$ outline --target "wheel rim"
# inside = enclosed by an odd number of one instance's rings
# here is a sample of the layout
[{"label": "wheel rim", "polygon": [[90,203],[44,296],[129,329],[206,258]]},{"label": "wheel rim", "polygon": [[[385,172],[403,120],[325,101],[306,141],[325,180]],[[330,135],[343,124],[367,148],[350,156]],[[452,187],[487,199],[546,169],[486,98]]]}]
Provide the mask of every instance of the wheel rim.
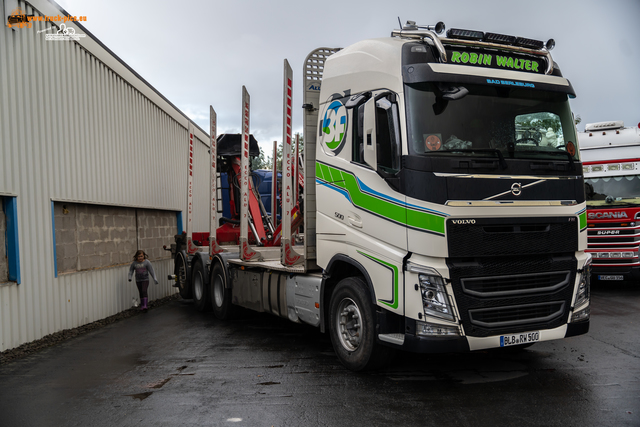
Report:
[{"label": "wheel rim", "polygon": [[203,296],[203,283],[202,276],[199,271],[195,276],[194,281],[194,295],[196,299],[197,300],[201,300]]},{"label": "wheel rim", "polygon": [[183,258],[181,256],[180,259],[180,263],[178,269],[178,282],[181,289],[185,289],[186,285],[187,278],[186,275],[186,270]]},{"label": "wheel rim", "polygon": [[224,293],[223,283],[221,275],[218,274],[215,276],[213,290],[216,307],[220,307],[223,305]]},{"label": "wheel rim", "polygon": [[351,298],[345,298],[339,304],[335,320],[339,339],[342,346],[349,351],[353,351],[357,350],[361,342],[363,330],[361,313],[357,304]]}]

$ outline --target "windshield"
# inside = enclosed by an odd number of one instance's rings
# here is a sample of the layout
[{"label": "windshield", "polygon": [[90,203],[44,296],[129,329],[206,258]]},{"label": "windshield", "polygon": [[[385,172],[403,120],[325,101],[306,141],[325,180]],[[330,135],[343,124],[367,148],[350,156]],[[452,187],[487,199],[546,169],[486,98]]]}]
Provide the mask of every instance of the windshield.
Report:
[{"label": "windshield", "polygon": [[623,176],[585,179],[585,190],[588,206],[603,206],[640,205],[640,175]]},{"label": "windshield", "polygon": [[567,161],[579,159],[575,128],[566,93],[548,92],[516,87],[504,87],[467,84],[463,86],[435,83],[406,84],[406,94],[409,146],[410,155],[439,155],[484,156],[525,159],[537,159]]}]

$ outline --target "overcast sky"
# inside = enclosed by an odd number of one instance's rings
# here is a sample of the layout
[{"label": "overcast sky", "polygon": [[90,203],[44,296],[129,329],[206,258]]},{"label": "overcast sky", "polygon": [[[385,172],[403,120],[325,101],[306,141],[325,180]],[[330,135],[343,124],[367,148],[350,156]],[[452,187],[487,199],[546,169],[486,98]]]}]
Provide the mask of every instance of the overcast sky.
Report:
[{"label": "overcast sky", "polygon": [[582,118],[579,130],[587,123],[611,120],[623,120],[626,126],[638,126],[640,117],[640,0],[538,0],[534,1],[496,0],[327,0],[316,2],[305,0],[193,0],[184,2],[163,0],[57,0],[59,4],[73,16],[86,16],[85,27],[95,36],[203,129],[208,132],[209,105],[213,106],[218,115],[218,133],[239,133],[241,129],[241,89],[244,84],[251,96],[251,131],[263,148],[272,147],[272,141],[282,139],[282,84],[283,60],[287,58],[294,71],[294,132],[302,132],[302,65],[308,53],[317,47],[344,47],[363,39],[389,36],[392,30],[398,28],[398,18],[429,26],[443,20],[447,28],[464,28],[527,37],[545,41],[553,37],[557,43],[552,55],[565,76],[571,81],[578,97],[570,102],[574,113]]}]

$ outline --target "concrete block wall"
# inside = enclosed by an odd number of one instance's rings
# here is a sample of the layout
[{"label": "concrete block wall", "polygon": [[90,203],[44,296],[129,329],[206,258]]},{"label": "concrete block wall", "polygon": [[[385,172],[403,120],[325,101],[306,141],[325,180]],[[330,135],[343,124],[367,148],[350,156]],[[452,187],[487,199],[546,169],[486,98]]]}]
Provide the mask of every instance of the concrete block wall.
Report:
[{"label": "concrete block wall", "polygon": [[177,220],[175,212],[155,210],[146,210],[140,209],[137,211],[138,239],[138,249],[144,250],[148,255],[150,260],[166,259],[171,257],[170,252],[163,250],[163,245],[169,247],[174,240],[174,237],[177,232]]},{"label": "concrete block wall", "polygon": [[77,226],[78,260],[77,270],[86,270],[131,262],[133,255],[136,250],[136,210],[132,208],[109,207],[94,205],[84,205],[76,204],[77,214],[76,222]]},{"label": "concrete block wall", "polygon": [[0,283],[7,282],[9,277],[8,262],[6,250],[6,217],[4,212],[2,208],[2,197],[0,197]]},{"label": "concrete block wall", "polygon": [[151,260],[170,259],[170,253],[162,249],[163,245],[170,246],[177,231],[177,222],[176,213],[172,211],[153,210],[70,203],[54,202],[54,213],[56,244],[56,258],[58,273],[66,273],[107,267],[131,263],[136,250],[141,249],[145,251]]}]

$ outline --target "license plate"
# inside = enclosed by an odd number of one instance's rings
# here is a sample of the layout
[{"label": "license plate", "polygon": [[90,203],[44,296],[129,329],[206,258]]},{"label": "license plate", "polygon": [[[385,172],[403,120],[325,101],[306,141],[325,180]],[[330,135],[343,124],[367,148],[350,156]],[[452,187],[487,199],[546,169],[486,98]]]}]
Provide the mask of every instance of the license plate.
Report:
[{"label": "license plate", "polygon": [[624,276],[622,275],[599,275],[598,278],[599,280],[608,281],[620,281],[624,280]]},{"label": "license plate", "polygon": [[536,342],[540,340],[540,331],[534,331],[530,332],[516,334],[506,335],[500,336],[500,346],[503,347],[514,345],[518,345]]}]

